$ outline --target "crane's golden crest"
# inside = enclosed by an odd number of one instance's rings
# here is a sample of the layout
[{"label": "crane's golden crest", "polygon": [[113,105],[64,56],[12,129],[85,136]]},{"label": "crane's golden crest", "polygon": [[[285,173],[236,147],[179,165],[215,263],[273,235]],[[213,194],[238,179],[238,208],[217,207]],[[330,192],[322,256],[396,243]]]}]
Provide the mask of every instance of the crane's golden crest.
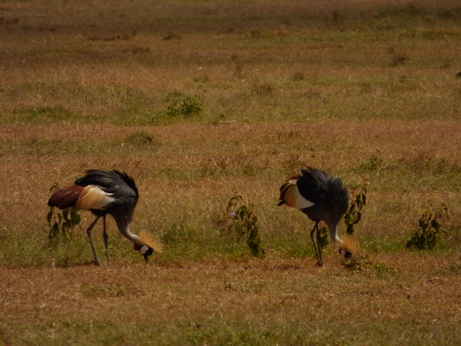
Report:
[{"label": "crane's golden crest", "polygon": [[338,247],[339,249],[343,249],[351,253],[352,254],[356,254],[359,248],[359,245],[357,241],[354,237],[347,235],[346,235],[341,238],[342,242],[338,243]]},{"label": "crane's golden crest", "polygon": [[114,200],[114,198],[110,196],[98,187],[91,185],[87,185],[84,189],[78,199],[76,205],[78,209],[88,210],[93,209],[102,209]]},{"label": "crane's golden crest", "polygon": [[153,238],[149,232],[145,230],[142,230],[139,232],[139,236],[142,243],[152,248],[155,252],[160,253],[164,252],[163,251],[163,244],[158,240]]}]

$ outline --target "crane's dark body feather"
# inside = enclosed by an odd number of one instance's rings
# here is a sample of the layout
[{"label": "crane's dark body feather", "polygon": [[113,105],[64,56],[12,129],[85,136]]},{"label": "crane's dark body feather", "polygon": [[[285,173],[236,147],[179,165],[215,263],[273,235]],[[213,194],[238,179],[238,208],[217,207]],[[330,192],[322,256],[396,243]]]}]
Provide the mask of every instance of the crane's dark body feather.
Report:
[{"label": "crane's dark body feather", "polygon": [[302,175],[298,178],[296,185],[302,197],[316,204],[312,206],[301,210],[311,219],[317,222],[322,221],[326,222],[329,226],[336,226],[345,212],[346,212],[349,206],[349,196],[347,191],[343,186],[340,178],[333,179],[331,176],[324,172],[310,167],[301,171]]},{"label": "crane's dark body feather", "polygon": [[110,171],[94,170],[88,170],[85,176],[76,180],[75,183],[78,186],[84,186],[93,185],[98,187],[106,193],[113,197],[114,201],[105,206],[103,209],[91,209],[91,212],[98,216],[103,216],[109,214],[111,214],[117,222],[119,217],[125,217],[125,222],[129,223],[132,219],[133,213],[137,203],[139,195],[137,187],[133,179],[125,173],[114,170]]}]

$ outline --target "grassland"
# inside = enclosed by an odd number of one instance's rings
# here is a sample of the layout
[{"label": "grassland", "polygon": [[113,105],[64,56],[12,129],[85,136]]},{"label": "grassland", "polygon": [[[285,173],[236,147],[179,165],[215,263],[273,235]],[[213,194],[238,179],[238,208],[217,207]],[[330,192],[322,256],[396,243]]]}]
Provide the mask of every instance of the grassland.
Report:
[{"label": "grassland", "polygon": [[[461,321],[461,156],[460,152],[461,66],[461,7],[457,1],[287,1],[105,1],[12,1],[0,3],[0,294],[0,343],[9,344],[403,344],[459,344]],[[146,266],[109,221],[113,265],[95,269],[84,229],[92,218],[85,213],[71,240],[48,241],[47,202],[52,184],[67,185],[88,168],[123,169],[135,178],[141,193],[132,230],[148,229],[165,243],[165,252]],[[368,184],[368,202],[355,235],[362,249],[352,262],[342,262],[332,245],[326,249],[325,268],[317,269],[307,234],[312,224],[298,211],[276,206],[281,182],[307,164],[341,177],[348,186]],[[254,259],[243,241],[221,231],[229,199],[238,194],[256,215],[265,255]],[[445,203],[451,213],[432,251],[408,250],[404,246],[429,202],[434,209]],[[186,100],[189,112],[176,107]]]}]

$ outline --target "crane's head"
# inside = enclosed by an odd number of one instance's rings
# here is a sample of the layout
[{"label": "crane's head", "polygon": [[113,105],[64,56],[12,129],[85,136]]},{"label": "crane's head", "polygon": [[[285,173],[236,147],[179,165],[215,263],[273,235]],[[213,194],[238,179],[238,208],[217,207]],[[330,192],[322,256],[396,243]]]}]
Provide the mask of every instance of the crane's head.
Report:
[{"label": "crane's head", "polygon": [[134,250],[136,250],[140,252],[143,256],[145,260],[146,263],[148,263],[148,260],[149,256],[155,251],[150,246],[143,244],[134,244]]},{"label": "crane's head", "polygon": [[338,252],[345,258],[351,258],[353,254],[357,252],[358,248],[358,244],[356,240],[353,237],[349,236],[343,236],[338,245]]},{"label": "crane's head", "polygon": [[139,243],[135,243],[134,245],[134,249],[138,251],[142,254],[144,258],[146,263],[148,263],[148,260],[149,256],[153,254],[154,252],[161,253],[163,252],[163,245],[158,241],[153,239],[147,231],[142,230],[139,234]]}]

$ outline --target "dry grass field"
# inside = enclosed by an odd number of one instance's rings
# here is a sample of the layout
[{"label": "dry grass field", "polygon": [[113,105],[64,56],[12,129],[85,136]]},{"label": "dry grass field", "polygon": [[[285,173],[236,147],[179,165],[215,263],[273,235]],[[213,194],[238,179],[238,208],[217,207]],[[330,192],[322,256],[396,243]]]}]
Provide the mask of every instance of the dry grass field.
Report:
[{"label": "dry grass field", "polygon": [[[456,0],[385,1],[381,0],[253,1],[22,1],[13,0],[0,2],[0,345],[47,344],[256,344],[459,344],[461,340],[461,100],[461,4]],[[109,219],[111,266],[95,267],[85,230],[93,218],[86,212],[70,238],[49,239],[46,204],[52,185],[69,185],[89,168],[124,170],[135,178],[141,193],[132,227],[134,232],[146,228],[165,244],[164,254],[155,254],[148,265],[118,233],[114,222]],[[308,234],[312,224],[299,211],[277,206],[279,185],[306,164],[341,177],[348,187],[367,185],[367,204],[354,234],[361,248],[352,260],[342,261],[332,244],[325,251],[325,266],[318,269]],[[238,194],[255,215],[265,254],[255,259],[242,239],[222,230],[229,200]],[[405,245],[425,210],[435,210],[445,204],[450,213],[432,250],[406,249]],[[99,226],[93,233],[102,259],[103,247]]]}]

